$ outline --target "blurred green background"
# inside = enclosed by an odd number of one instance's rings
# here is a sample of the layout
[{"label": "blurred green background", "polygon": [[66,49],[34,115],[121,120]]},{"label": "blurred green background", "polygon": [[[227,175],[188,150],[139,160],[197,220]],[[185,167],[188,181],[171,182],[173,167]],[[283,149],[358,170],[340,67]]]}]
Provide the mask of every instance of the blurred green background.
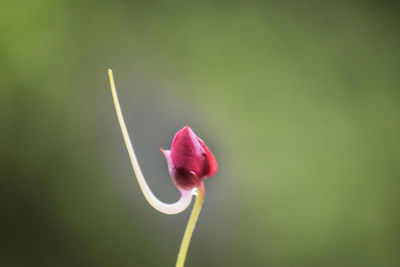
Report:
[{"label": "blurred green background", "polygon": [[165,201],[174,202],[179,196],[169,177],[166,164],[159,147],[168,148],[175,132],[188,123],[217,156],[220,168],[216,176],[206,181],[206,200],[187,256],[187,266],[400,266],[399,206],[400,150],[400,39],[398,7],[395,1],[331,2],[197,1],[41,1],[3,1],[0,10],[0,115],[1,120],[0,143],[1,170],[0,185],[0,266],[173,266],[190,210],[175,216],[164,215],[154,210],[145,202],[133,174],[114,111],[106,73],[107,68],[113,68],[122,107],[144,172],[154,193]]}]

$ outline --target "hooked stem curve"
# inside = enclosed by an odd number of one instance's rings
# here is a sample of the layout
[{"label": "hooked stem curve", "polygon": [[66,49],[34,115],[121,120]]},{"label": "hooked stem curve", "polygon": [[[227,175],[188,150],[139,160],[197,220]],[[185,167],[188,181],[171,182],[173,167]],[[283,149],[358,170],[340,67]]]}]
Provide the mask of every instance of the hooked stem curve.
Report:
[{"label": "hooked stem curve", "polygon": [[144,177],[137,159],[131,140],[129,136],[121,109],[117,94],[112,70],[108,69],[109,80],[114,104],[117,116],[122,133],[123,137],[130,159],[133,169],[142,192],[145,198],[150,205],[155,209],[163,213],[168,214],[177,214],[183,211],[190,205],[193,194],[193,191],[180,191],[181,195],[180,199],[174,203],[165,203],[158,199],[153,193],[147,183]]}]

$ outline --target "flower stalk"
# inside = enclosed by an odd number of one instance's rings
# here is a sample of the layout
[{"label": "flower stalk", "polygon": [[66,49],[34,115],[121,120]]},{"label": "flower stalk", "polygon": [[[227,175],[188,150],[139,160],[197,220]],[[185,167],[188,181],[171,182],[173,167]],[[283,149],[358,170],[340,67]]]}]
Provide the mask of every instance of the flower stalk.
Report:
[{"label": "flower stalk", "polygon": [[201,210],[204,199],[205,192],[204,191],[204,186],[203,181],[200,186],[197,189],[197,195],[196,200],[194,205],[187,225],[185,231],[181,244],[177,259],[176,267],[183,267],[184,265],[188,249],[195,226]]},{"label": "flower stalk", "polygon": [[113,74],[110,68],[108,72],[114,105],[119,123],[132,166],[134,172],[142,192],[146,200],[152,207],[161,212],[167,214],[177,214],[185,210],[190,204],[193,195],[197,195],[197,197],[182,240],[176,263],[176,267],[183,267],[192,235],[203,203],[205,194],[203,178],[208,178],[214,175],[218,169],[217,161],[212,153],[201,139],[187,126],[181,129],[175,136],[171,146],[171,150],[161,150],[167,160],[169,172],[174,183],[181,194],[180,199],[176,202],[171,204],[162,202],[153,194],[144,177],[137,159],[131,140],[129,136],[121,109],[116,90]]},{"label": "flower stalk", "polygon": [[115,108],[125,144],[128,152],[133,169],[142,192],[145,198],[150,205],[155,209],[162,213],[171,215],[173,214],[177,214],[183,211],[190,205],[192,197],[192,192],[181,192],[181,198],[176,202],[171,204],[162,202],[153,194],[146,181],[142,172],[135,153],[131,140],[129,136],[121,109],[117,94],[112,70],[110,68],[108,71],[111,89]]}]

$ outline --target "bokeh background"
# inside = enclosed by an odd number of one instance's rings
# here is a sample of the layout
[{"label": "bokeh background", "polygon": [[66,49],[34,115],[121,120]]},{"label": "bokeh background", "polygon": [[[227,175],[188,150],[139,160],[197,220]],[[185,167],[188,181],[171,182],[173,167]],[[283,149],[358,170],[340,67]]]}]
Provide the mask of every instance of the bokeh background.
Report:
[{"label": "bokeh background", "polygon": [[187,256],[187,266],[400,266],[399,204],[400,152],[400,30],[398,5],[393,1],[294,2],[240,1],[38,1],[3,1],[0,10],[0,148],[1,166],[0,189],[0,266],[173,266],[190,210],[175,216],[160,214],[145,202],[133,174],[114,111],[106,71],[110,66],[114,71],[121,103],[144,172],[155,194],[169,203],[178,199],[178,193],[170,180],[160,147],[168,148],[175,132],[188,123],[207,143],[218,159],[220,168],[216,176],[206,181],[206,200]]}]

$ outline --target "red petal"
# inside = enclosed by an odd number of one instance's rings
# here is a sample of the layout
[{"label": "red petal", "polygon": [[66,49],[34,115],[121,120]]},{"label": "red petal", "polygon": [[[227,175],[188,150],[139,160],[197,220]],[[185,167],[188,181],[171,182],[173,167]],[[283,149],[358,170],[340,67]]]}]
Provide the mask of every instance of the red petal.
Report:
[{"label": "red petal", "polygon": [[191,130],[189,126],[186,126],[178,131],[175,136],[171,145],[171,150],[167,151],[161,150],[164,154],[167,160],[170,174],[176,186],[181,190],[189,190],[197,186],[201,183],[203,178],[209,177],[215,174],[218,169],[217,161],[212,153],[201,139]]},{"label": "red petal", "polygon": [[189,190],[197,186],[201,181],[201,179],[197,176],[195,172],[191,171],[188,171],[182,168],[178,169],[174,168],[173,173],[173,179],[178,188],[182,190]]},{"label": "red petal", "polygon": [[197,137],[206,155],[206,164],[205,168],[204,177],[207,178],[211,176],[215,175],[218,169],[218,164],[213,154],[205,144],[201,138]]},{"label": "red petal", "polygon": [[170,154],[173,165],[176,169],[184,169],[189,172],[189,171],[193,171],[199,178],[203,178],[204,168],[204,160],[203,149],[200,143],[198,142],[196,134],[189,128],[191,127],[186,126],[177,133],[175,137],[171,146],[171,154]]},{"label": "red petal", "polygon": [[180,191],[184,191],[189,190],[197,186],[197,184],[201,181],[194,172],[183,169],[182,168],[178,169],[173,165],[170,155],[170,150],[165,150],[160,148],[160,150],[164,155],[167,161],[168,167],[169,172],[173,181]]}]

